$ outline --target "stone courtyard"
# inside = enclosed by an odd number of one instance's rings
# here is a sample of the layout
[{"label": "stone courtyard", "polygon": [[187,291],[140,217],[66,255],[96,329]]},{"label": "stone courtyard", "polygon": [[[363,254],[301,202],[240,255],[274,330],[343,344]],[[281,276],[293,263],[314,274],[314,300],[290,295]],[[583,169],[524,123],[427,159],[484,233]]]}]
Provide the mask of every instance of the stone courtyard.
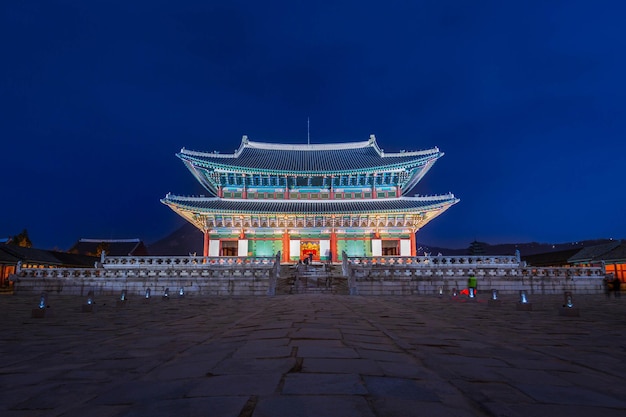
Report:
[{"label": "stone courtyard", "polygon": [[594,295],[574,295],[575,307],[580,308],[580,317],[559,316],[562,296],[529,296],[533,311],[517,311],[517,297],[503,296],[498,306],[489,306],[486,293],[479,293],[477,301],[433,296],[373,297],[312,294],[266,297],[213,298],[209,297],[154,297],[148,302],[139,297],[130,298],[124,306],[117,306],[115,296],[97,298],[95,312],[80,312],[86,298],[50,294],[45,318],[31,318],[31,309],[36,308],[40,297],[29,295],[0,296],[2,324],[0,387],[0,415],[5,416],[127,416],[306,417],[469,416],[626,416],[626,300]]}]

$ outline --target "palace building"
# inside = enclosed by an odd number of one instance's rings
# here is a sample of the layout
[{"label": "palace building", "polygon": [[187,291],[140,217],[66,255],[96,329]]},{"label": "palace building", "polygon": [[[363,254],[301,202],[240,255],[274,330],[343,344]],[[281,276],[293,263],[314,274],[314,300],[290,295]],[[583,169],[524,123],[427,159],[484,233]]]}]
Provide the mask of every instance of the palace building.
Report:
[{"label": "palace building", "polygon": [[416,256],[415,233],[430,221],[459,201],[453,194],[430,196],[406,196],[443,154],[438,148],[410,152],[386,153],[378,147],[375,136],[371,135],[368,141],[330,144],[277,144],[251,141],[244,135],[239,149],[232,154],[199,152],[182,149],[177,155],[211,196],[177,196],[169,193],[160,201],[204,232],[204,256],[273,256],[280,251],[283,262],[292,262],[309,257],[316,261],[341,261],[343,251],[349,256]]}]

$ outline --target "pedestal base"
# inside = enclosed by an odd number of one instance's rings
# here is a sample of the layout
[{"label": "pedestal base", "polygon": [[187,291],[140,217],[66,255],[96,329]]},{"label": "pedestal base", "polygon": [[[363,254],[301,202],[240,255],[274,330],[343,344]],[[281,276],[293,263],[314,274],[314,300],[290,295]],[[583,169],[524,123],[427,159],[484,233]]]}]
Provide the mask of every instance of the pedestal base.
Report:
[{"label": "pedestal base", "polygon": [[571,317],[578,317],[580,316],[580,312],[578,308],[573,308],[575,307],[570,308],[566,307],[561,307],[559,310],[559,314],[560,316]]},{"label": "pedestal base", "polygon": [[489,299],[488,302],[488,306],[491,307],[497,307],[501,306],[501,300],[497,299]]},{"label": "pedestal base", "polygon": [[516,308],[517,311],[532,311],[532,303],[517,303]]},{"label": "pedestal base", "polygon": [[84,313],[93,313],[95,310],[95,306],[92,304],[83,304],[81,307],[81,312]]}]

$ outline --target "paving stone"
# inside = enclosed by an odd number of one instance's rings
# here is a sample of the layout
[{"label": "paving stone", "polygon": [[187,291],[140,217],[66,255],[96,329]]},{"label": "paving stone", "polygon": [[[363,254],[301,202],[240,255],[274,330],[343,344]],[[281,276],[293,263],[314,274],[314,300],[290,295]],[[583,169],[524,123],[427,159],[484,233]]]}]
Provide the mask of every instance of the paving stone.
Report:
[{"label": "paving stone", "polygon": [[313,417],[330,416],[353,417],[375,417],[366,400],[360,396],[304,396],[290,395],[288,396],[276,396],[261,399],[258,404],[254,412],[254,417]]},{"label": "paving stone", "polygon": [[293,369],[296,364],[296,357],[288,357],[286,358],[250,358],[238,359],[232,358],[226,359],[210,369],[210,373],[217,375],[243,375],[264,374],[268,373],[273,374],[277,373],[284,374]]},{"label": "paving stone", "polygon": [[282,393],[288,395],[319,395],[323,394],[330,395],[365,395],[367,392],[358,374],[288,374],[285,378],[284,385]]},{"label": "paving stone", "polygon": [[31,320],[30,311],[38,297],[0,296],[0,315],[3,319],[3,335],[0,345],[4,360],[0,372],[0,415],[9,417],[34,416],[79,416],[102,417],[145,415],[290,416],[475,416],[623,416],[626,412],[623,384],[626,367],[623,357],[626,335],[623,331],[626,301],[579,295],[575,298],[582,317],[567,318],[557,315],[563,297],[532,295],[533,312],[515,311],[516,297],[503,297],[500,309],[487,308],[486,303],[451,302],[428,296],[370,297],[311,294],[267,297],[191,297],[162,303],[160,299],[146,304],[136,297],[123,309],[115,307],[115,298],[99,298],[98,310],[92,314],[80,313],[83,298],[50,294],[55,316]]},{"label": "paving stone", "polygon": [[472,410],[457,408],[438,402],[424,402],[407,398],[385,397],[375,397],[372,401],[372,405],[381,416],[390,417],[422,417],[426,416],[433,417],[474,417],[479,414]]},{"label": "paving stone", "polygon": [[[173,400],[160,401],[158,400],[142,404],[138,404],[114,415],[117,417],[169,417],[174,416],[197,417],[238,417],[241,413],[248,399],[247,397],[238,397],[193,398],[188,398]],[[91,417],[91,415],[88,410],[85,415]]]},{"label": "paving stone", "polygon": [[375,361],[364,359],[338,358],[307,358],[303,360],[302,372],[311,373],[357,373],[363,375],[383,375],[384,371],[382,367]]},{"label": "paving stone", "polygon": [[626,401],[617,399],[600,392],[596,392],[592,390],[569,386],[565,387],[561,386],[546,385],[540,382],[536,384],[525,384],[513,383],[513,386],[525,393],[540,403],[552,404],[573,405],[593,406],[604,407],[621,408],[626,411]]},{"label": "paving stone", "polygon": [[233,375],[221,375],[213,376],[202,379],[194,380],[193,385],[185,394],[186,397],[207,397],[230,396],[268,395],[275,392],[281,379],[282,375],[278,373],[273,374]]},{"label": "paving stone", "polygon": [[432,391],[419,386],[414,380],[403,378],[382,377],[372,376],[365,376],[364,379],[367,390],[373,397],[387,397],[411,399],[411,400],[425,402],[423,401],[434,402],[439,401],[439,397]]},{"label": "paving stone", "polygon": [[348,359],[351,358],[360,358],[359,354],[353,348],[347,347],[335,347],[313,346],[307,346],[298,347],[298,356],[305,358],[344,358]]}]

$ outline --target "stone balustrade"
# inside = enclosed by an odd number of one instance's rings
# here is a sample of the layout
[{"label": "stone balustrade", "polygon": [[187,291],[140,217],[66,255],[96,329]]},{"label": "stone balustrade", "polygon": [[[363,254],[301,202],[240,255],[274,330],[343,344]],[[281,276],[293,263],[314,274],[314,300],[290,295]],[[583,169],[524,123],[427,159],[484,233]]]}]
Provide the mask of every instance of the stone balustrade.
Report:
[{"label": "stone balustrade", "polygon": [[141,256],[107,257],[99,265],[107,269],[122,268],[144,268],[169,266],[187,268],[205,268],[209,265],[214,266],[260,265],[273,265],[275,257],[210,257],[188,256]]},{"label": "stone balustrade", "polygon": [[348,262],[353,265],[409,265],[425,267],[439,266],[460,267],[464,267],[470,265],[498,265],[509,268],[516,268],[520,266],[520,261],[518,257],[514,256],[417,256],[413,257],[383,256],[377,257],[348,257]]},{"label": "stone balustrade", "polygon": [[272,294],[275,290],[276,276],[278,272],[273,258],[230,258],[176,257],[116,257],[104,259],[96,268],[22,268],[12,278],[15,282],[15,292],[20,293],[54,292],[72,295],[84,295],[90,290],[94,290],[97,295],[115,295],[126,289],[128,295],[142,295],[148,287],[156,294],[168,288],[172,291],[184,288],[186,294],[228,296]]},{"label": "stone balustrade", "polygon": [[[172,290],[184,287],[186,293],[194,295],[275,295],[279,267],[280,253],[275,257],[250,258],[244,257],[106,257],[93,268],[20,268],[13,277],[16,292],[35,293],[44,291],[78,295],[85,295],[90,289],[99,294],[116,294],[125,289],[129,294],[143,294],[148,287],[156,293],[167,288]],[[598,293],[603,291],[604,272],[602,268],[588,267],[542,268],[526,266],[520,263],[518,257],[504,256],[474,256],[396,257],[349,258],[344,256],[342,272],[348,281],[351,294],[370,295],[392,295],[435,294],[440,291],[449,292],[454,288],[466,288],[469,275],[476,276],[480,290],[495,288],[504,293],[526,290],[530,293],[555,294],[565,291],[574,291],[580,293]]]},{"label": "stone balustrade", "polygon": [[445,293],[451,292],[453,288],[460,289],[467,288],[467,280],[470,275],[476,276],[479,288],[483,290],[497,289],[502,293],[515,293],[521,290],[526,290],[530,293],[551,294],[558,294],[564,291],[574,291],[580,293],[599,293],[603,291],[604,269],[597,267],[530,267],[519,263],[516,257],[483,257],[415,257],[408,258],[388,257],[366,258],[349,258],[344,264],[344,275],[347,275],[351,294],[368,295],[390,295],[435,294],[441,290]]}]

